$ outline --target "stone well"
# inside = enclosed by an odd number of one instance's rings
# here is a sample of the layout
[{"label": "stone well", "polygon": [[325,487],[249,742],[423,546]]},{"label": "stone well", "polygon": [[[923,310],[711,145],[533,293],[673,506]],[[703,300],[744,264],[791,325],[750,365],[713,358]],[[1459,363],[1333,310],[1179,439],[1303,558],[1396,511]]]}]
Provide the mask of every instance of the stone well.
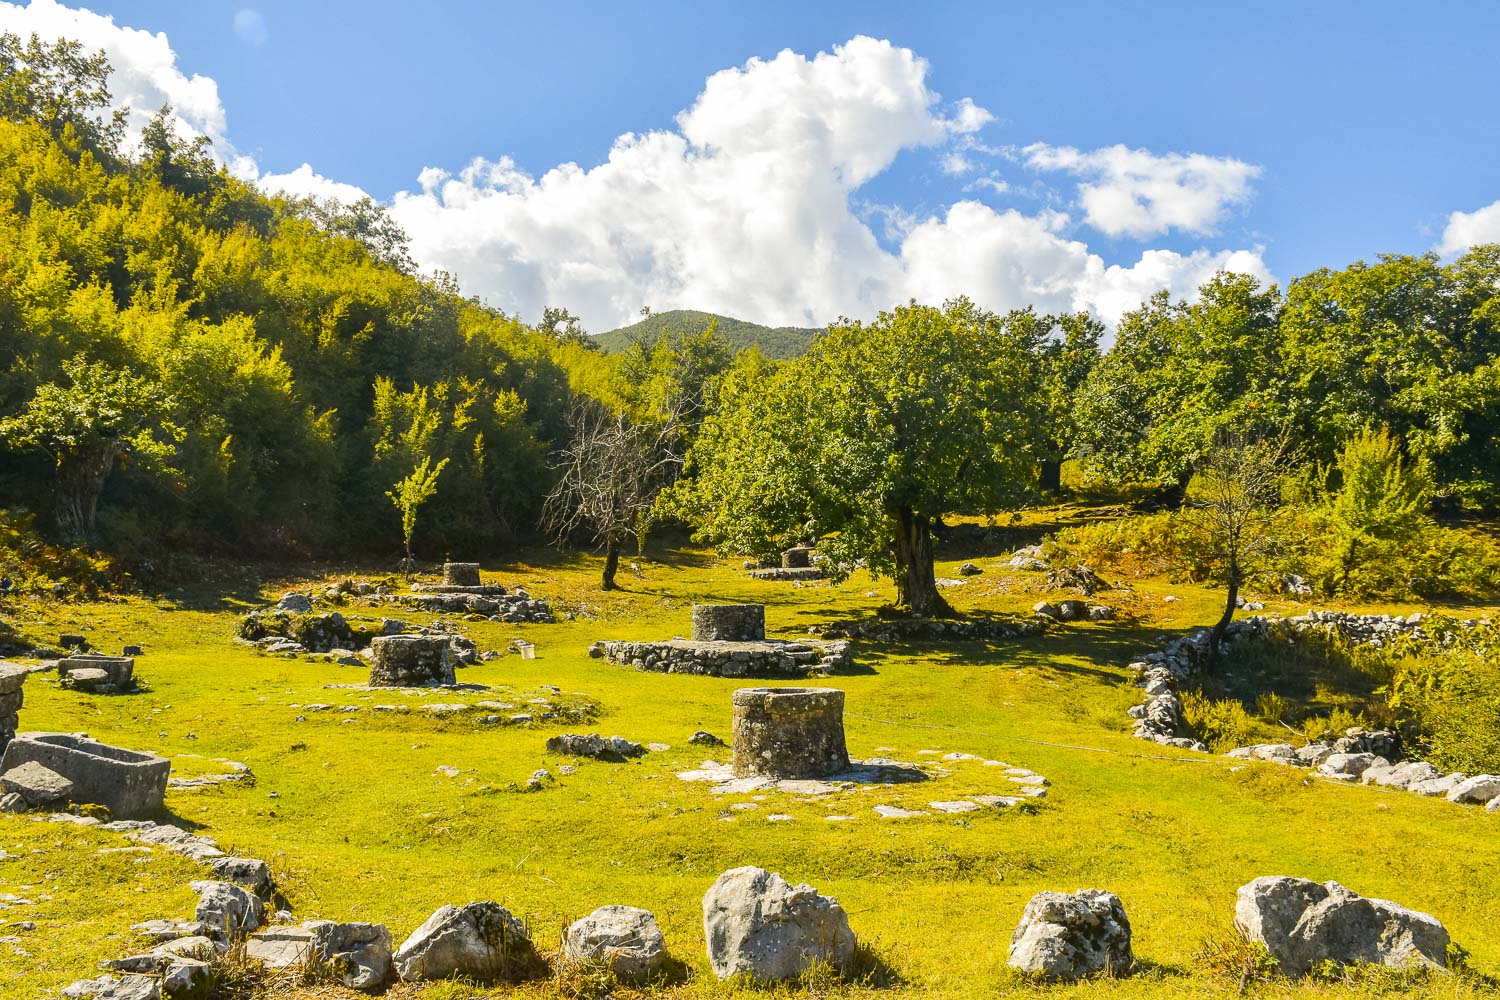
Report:
[{"label": "stone well", "polygon": [[692,639],[697,642],[721,641],[742,642],[757,642],[765,640],[764,604],[730,604],[714,605],[694,604],[692,610]]},{"label": "stone well", "polygon": [[444,586],[469,587],[481,587],[480,565],[476,563],[454,562],[445,562],[443,566],[443,582]]},{"label": "stone well", "polygon": [[820,778],[850,770],[843,726],[844,691],[834,688],[781,688],[744,688],[733,692],[733,773],[740,778],[753,776],[783,779]]},{"label": "stone well", "polygon": [[781,567],[788,569],[804,569],[812,566],[812,548],[805,546],[795,546],[781,552]]},{"label": "stone well", "polygon": [[127,819],[161,810],[170,770],[170,761],[154,754],[113,747],[77,734],[31,732],[18,734],[7,746],[0,760],[0,774],[33,760],[73,782],[74,788],[72,797],[75,802],[100,804],[108,808],[115,819]]},{"label": "stone well", "polygon": [[449,640],[446,636],[394,635],[377,637],[371,640],[372,663],[368,684],[373,687],[406,687],[448,685],[456,683]]}]

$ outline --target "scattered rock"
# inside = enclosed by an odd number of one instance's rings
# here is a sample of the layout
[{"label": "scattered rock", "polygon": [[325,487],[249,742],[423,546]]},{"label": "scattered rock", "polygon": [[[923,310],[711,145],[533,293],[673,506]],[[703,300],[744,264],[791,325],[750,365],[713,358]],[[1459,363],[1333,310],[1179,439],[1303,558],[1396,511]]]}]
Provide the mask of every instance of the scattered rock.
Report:
[{"label": "scattered rock", "polygon": [[1131,946],[1131,927],[1120,899],[1112,893],[1094,889],[1081,889],[1074,893],[1040,892],[1030,900],[1012,937],[1008,965],[1021,971],[1053,980],[1073,980],[1092,975],[1117,975],[1127,973],[1136,965]]},{"label": "scattered rock", "polygon": [[401,979],[412,981],[444,979],[461,976],[487,981],[499,980],[518,981],[534,974],[540,964],[522,923],[507,910],[493,902],[474,902],[461,907],[443,905],[411,934],[395,953],[394,962]]},{"label": "scattered rock", "polygon": [[201,880],[190,883],[190,888],[200,896],[193,919],[208,926],[213,936],[232,940],[257,929],[262,924],[263,906],[261,899],[240,885],[224,881]]},{"label": "scattered rock", "polygon": [[856,950],[856,939],[843,908],[833,899],[822,895],[807,884],[792,886],[779,875],[757,867],[743,867],[724,872],[707,892],[703,901],[705,935],[710,963],[717,978],[726,979],[743,974],[758,982],[793,980],[815,964],[828,963],[838,969],[847,965]]},{"label": "scattered rock", "polygon": [[338,922],[322,920],[305,923],[302,928],[312,933],[313,954],[345,987],[368,992],[378,992],[395,978],[391,936],[385,925],[362,922]]},{"label": "scattered rock", "polygon": [[1239,888],[1234,918],[1237,928],[1251,941],[1263,945],[1287,975],[1302,976],[1324,961],[1346,964],[1369,963],[1396,967],[1412,963],[1445,968],[1450,937],[1442,924],[1433,917],[1384,900],[1363,898],[1334,881],[1322,884],[1298,878],[1271,876],[1258,878]]},{"label": "scattered rock", "polygon": [[957,571],[959,575],[965,577],[980,575],[984,572],[979,566],[971,562],[964,562],[959,566]]},{"label": "scattered rock", "polygon": [[726,746],[725,741],[715,735],[703,730],[698,730],[689,738],[688,742],[693,745],[721,747]]},{"label": "scattered rock", "polygon": [[604,738],[596,734],[588,735],[563,734],[549,738],[544,746],[548,752],[572,756],[587,757],[603,761],[622,762],[628,759],[643,756],[647,752],[644,746],[619,736]]},{"label": "scattered rock", "polygon": [[58,806],[70,800],[76,790],[73,782],[36,761],[28,761],[0,774],[0,786],[5,792],[20,795],[27,808],[35,809]]},{"label": "scattered rock", "polygon": [[563,948],[565,960],[573,963],[608,967],[621,984],[632,986],[645,985],[662,974],[667,958],[665,943],[654,915],[647,910],[619,905],[608,905],[573,923],[565,930]]}]

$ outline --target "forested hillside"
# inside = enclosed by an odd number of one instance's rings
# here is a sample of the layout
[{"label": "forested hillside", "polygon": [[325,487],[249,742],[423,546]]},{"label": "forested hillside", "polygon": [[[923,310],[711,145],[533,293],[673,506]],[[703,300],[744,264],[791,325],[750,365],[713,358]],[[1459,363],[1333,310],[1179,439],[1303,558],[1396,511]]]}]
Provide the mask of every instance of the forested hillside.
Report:
[{"label": "forested hillside", "polygon": [[815,336],[821,331],[817,328],[769,327],[718,314],[693,310],[672,310],[652,314],[633,324],[596,335],[593,341],[604,350],[613,353],[624,351],[637,341],[655,343],[665,335],[700,332],[712,326],[737,350],[753,346],[768,358],[783,360],[798,356],[807,350]]}]

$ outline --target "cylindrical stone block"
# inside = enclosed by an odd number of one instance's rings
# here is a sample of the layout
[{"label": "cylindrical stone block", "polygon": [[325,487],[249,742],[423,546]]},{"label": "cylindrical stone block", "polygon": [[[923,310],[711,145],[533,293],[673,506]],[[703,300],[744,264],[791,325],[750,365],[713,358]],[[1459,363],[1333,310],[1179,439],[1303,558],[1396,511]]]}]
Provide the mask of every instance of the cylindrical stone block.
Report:
[{"label": "cylindrical stone block", "polygon": [[735,604],[705,605],[695,604],[692,609],[692,637],[694,641],[763,641],[765,637],[764,604]]},{"label": "cylindrical stone block", "polygon": [[781,562],[782,568],[811,568],[812,549],[805,546],[796,546],[783,551],[781,555]]},{"label": "cylindrical stone block", "polygon": [[478,563],[467,563],[445,562],[443,566],[443,582],[445,586],[474,587],[481,586],[480,567]]},{"label": "cylindrical stone block", "polygon": [[781,779],[821,778],[846,771],[850,768],[843,727],[844,691],[830,688],[746,688],[733,692],[733,773],[739,777],[757,776]]},{"label": "cylindrical stone block", "polygon": [[377,636],[371,640],[372,662],[368,684],[373,687],[399,687],[449,685],[456,683],[449,642],[446,637],[414,635]]}]

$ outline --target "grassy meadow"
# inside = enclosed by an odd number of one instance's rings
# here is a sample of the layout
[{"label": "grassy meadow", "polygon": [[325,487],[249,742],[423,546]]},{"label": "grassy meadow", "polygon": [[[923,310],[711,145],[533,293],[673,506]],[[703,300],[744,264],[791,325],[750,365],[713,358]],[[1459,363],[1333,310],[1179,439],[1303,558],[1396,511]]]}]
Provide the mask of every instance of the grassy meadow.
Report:
[{"label": "grassy meadow", "polygon": [[[861,576],[837,586],[757,582],[704,550],[662,547],[621,574],[622,592],[597,592],[597,559],[534,551],[535,562],[485,563],[485,580],[522,587],[579,617],[551,625],[508,625],[448,617],[483,648],[503,650],[517,636],[536,642],[536,659],[510,655],[459,672],[460,681],[529,692],[549,684],[599,703],[596,723],[502,726],[368,710],[372,703],[419,700],[324,687],[364,681],[364,670],[305,658],[269,657],[230,643],[239,613],[288,589],[360,573],[361,566],[320,567],[301,574],[228,572],[199,591],[88,604],[12,603],[12,623],[40,643],[81,631],[103,652],[140,642],[145,694],[101,698],[59,689],[52,674],[29,679],[21,729],[82,731],[110,743],[174,756],[174,774],[214,769],[213,757],[247,762],[256,781],[167,793],[170,820],[215,837],[224,850],[268,860],[295,918],[383,921],[398,943],[441,904],[493,898],[526,919],[539,946],[554,948],[566,922],[609,902],[650,908],[687,975],[654,995],[697,998],[758,989],[717,983],[704,955],[700,899],[720,872],[759,864],[838,897],[872,957],[863,982],[808,981],[793,995],[1173,997],[1473,996],[1493,994],[1500,956],[1500,816],[1406,794],[1330,785],[1289,769],[1166,750],[1129,738],[1125,710],[1138,699],[1123,664],[1167,635],[1212,621],[1220,593],[1146,578],[1098,598],[1128,612],[1120,621],[1061,625],[1025,642],[856,646],[859,670],[826,681],[845,689],[850,754],[931,761],[930,751],[971,753],[1037,771],[1052,781],[1045,800],[1006,811],[885,821],[870,810],[877,801],[911,807],[975,792],[1011,790],[993,769],[962,762],[938,782],[815,799],[718,795],[674,775],[724,751],[686,743],[697,728],[729,737],[731,680],[634,672],[587,657],[592,640],[684,635],[693,601],[764,601],[769,634],[790,637],[817,623],[870,614],[893,597],[890,583]],[[127,928],[139,919],[190,916],[194,898],[185,884],[204,869],[163,850],[119,852],[123,838],[84,827],[0,816],[0,891],[32,901],[0,912],[0,921],[34,920],[37,928],[0,947],[0,997],[45,996],[138,945]],[[1223,959],[1237,886],[1267,873],[1330,880],[1437,915],[1469,954],[1470,974],[1448,977],[1354,976],[1346,981],[1245,980]],[[1043,988],[1015,978],[1004,965],[1010,934],[1034,892],[1104,887],[1124,900],[1143,970],[1128,979]],[[1039,597],[1040,575],[1001,570],[997,552],[944,550],[940,577],[973,558],[986,572],[945,594],[961,610],[1025,613]],[[559,758],[542,749],[549,734],[593,730],[672,747],[625,765]],[[579,984],[547,981],[513,989],[450,983],[394,987],[393,997],[570,996]],[[268,996],[327,997],[338,991],[283,982],[266,987]],[[536,769],[578,768],[532,793],[521,789]],[[364,711],[301,713],[293,704],[365,705]],[[1271,600],[1267,609],[1296,614],[1303,606]],[[433,617],[405,611],[384,613],[415,622]],[[351,603],[345,615],[383,613]]]}]

